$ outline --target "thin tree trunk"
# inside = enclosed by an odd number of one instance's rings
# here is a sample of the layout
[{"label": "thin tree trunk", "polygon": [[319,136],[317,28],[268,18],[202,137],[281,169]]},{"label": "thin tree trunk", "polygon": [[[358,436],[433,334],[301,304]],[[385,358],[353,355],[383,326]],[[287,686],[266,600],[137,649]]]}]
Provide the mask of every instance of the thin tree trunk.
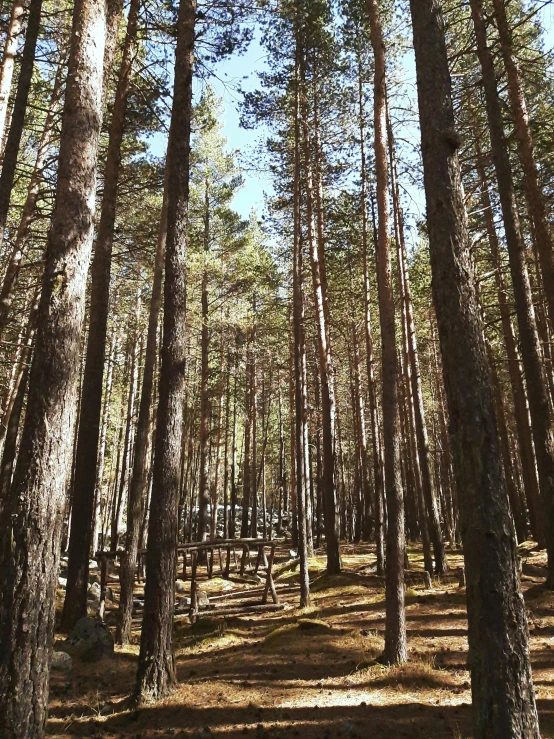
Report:
[{"label": "thin tree trunk", "polygon": [[531,673],[525,608],[519,584],[516,544],[510,517],[489,379],[489,372],[471,261],[459,162],[443,21],[437,0],[411,0],[428,224],[434,299],[439,329],[444,376],[450,416],[454,466],[462,519],[462,535],[466,570],[469,650],[474,718],[475,739],[539,738],[539,729]]},{"label": "thin tree trunk", "polygon": [[403,492],[401,487],[398,412],[398,369],[396,349],[395,313],[391,268],[391,254],[389,218],[386,113],[385,50],[377,0],[369,0],[368,6],[372,45],[375,57],[374,98],[375,152],[378,216],[377,271],[382,350],[382,372],[384,452],[385,468],[385,487],[388,515],[386,585],[386,619],[384,661],[390,664],[404,663],[407,659],[404,596],[404,570],[405,548]]},{"label": "thin tree trunk", "polygon": [[[1,533],[11,539],[11,556],[0,564],[0,733],[9,738],[43,737],[45,727],[62,527],[66,504],[66,489],[71,463],[71,446],[77,401],[80,342],[85,306],[86,280],[92,245],[98,145],[102,116],[103,52],[106,28],[106,7],[104,2],[75,0],[73,25],[60,148],[58,180],[38,317],[36,345],[30,375],[27,411],[13,483],[15,509],[11,527]],[[32,5],[40,17],[40,2]],[[34,34],[29,20],[28,39]]]},{"label": "thin tree trunk", "polygon": [[[1,68],[0,69],[0,142],[4,142],[8,109],[8,105],[10,94],[18,44],[22,26],[25,7],[25,0],[14,0],[11,11],[10,19],[7,31]],[[4,153],[0,148],[0,159]]]},{"label": "thin tree trunk", "polygon": [[[36,47],[40,28],[42,9],[42,0],[30,0],[25,39],[21,60],[19,75],[12,113],[9,131],[3,153],[2,170],[0,176],[0,249],[3,242],[10,202],[11,193],[13,188],[17,163],[24,124],[35,59]],[[103,49],[104,38],[100,43]],[[5,140],[2,134],[0,141]]]},{"label": "thin tree trunk", "polygon": [[503,122],[492,55],[487,42],[486,28],[480,0],[471,0],[470,4],[476,33],[477,49],[482,71],[493,157],[497,180],[512,279],[528,396],[544,520],[548,558],[548,587],[554,588],[554,430],[542,353],[537,328],[525,252],[525,247],[521,233],[509,153],[503,127]]},{"label": "thin tree trunk", "polygon": [[167,231],[167,194],[164,188],[164,196],[160,218],[154,269],[152,292],[150,303],[148,329],[139,412],[136,431],[133,467],[129,491],[128,506],[126,553],[121,562],[120,577],[120,612],[116,635],[118,643],[127,644],[131,638],[133,591],[137,562],[141,526],[144,516],[148,485],[149,461],[148,453],[151,424],[154,378],[157,356],[157,334],[162,291],[163,268]]},{"label": "thin tree trunk", "polygon": [[195,0],[180,0],[178,20],[174,91],[168,153],[167,205],[168,209],[164,296],[164,318],[152,492],[149,518],[145,599],[135,697],[140,701],[158,699],[165,695],[175,681],[175,666],[172,641],[177,556],[179,479],[182,442],[182,423],[186,354],[186,258],[189,185],[190,139],[192,104],[192,89],[196,4]]}]

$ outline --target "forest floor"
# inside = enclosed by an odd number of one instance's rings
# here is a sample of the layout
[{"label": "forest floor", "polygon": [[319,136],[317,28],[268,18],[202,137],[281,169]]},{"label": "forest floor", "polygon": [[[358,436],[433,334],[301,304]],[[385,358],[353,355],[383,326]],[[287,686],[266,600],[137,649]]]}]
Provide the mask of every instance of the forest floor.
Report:
[{"label": "forest floor", "polygon": [[[246,735],[258,738],[346,739],[350,737],[460,739],[471,736],[470,689],[467,655],[465,589],[459,587],[455,569],[462,564],[460,551],[449,551],[450,575],[432,583],[431,590],[416,584],[405,591],[409,662],[403,667],[384,667],[376,661],[382,651],[385,613],[383,583],[373,575],[375,557],[369,546],[343,547],[344,575],[329,577],[324,574],[324,556],[311,559],[312,607],[299,611],[298,574],[287,570],[275,578],[278,595],[283,611],[224,617],[205,614],[192,628],[185,616],[175,620],[175,642],[178,685],[168,699],[136,710],[128,706],[136,671],[140,622],[137,618],[136,645],[116,649],[115,657],[93,664],[74,662],[69,674],[53,671],[48,736],[151,739],[164,737],[237,739]],[[554,738],[554,604],[552,594],[543,588],[545,554],[530,552],[524,561],[522,579],[529,616],[534,679],[543,738]],[[200,585],[221,606],[261,597],[263,588],[231,575],[231,581],[215,578]],[[421,550],[409,548],[410,568],[421,568]],[[110,586],[117,592],[117,573],[112,574]],[[278,563],[288,559],[288,550],[282,550]],[[108,613],[107,623],[115,617]]]}]

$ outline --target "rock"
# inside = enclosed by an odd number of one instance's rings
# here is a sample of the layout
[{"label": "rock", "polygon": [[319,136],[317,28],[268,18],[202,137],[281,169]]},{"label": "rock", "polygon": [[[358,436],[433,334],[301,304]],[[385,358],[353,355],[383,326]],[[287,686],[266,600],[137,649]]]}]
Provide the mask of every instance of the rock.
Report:
[{"label": "rock", "polygon": [[176,607],[178,609],[186,609],[190,608],[191,602],[191,601],[190,597],[182,597],[177,600]]},{"label": "rock", "polygon": [[65,652],[61,651],[54,651],[52,658],[52,669],[56,669],[62,671],[70,671],[72,667],[72,659],[70,655]]},{"label": "rock", "polygon": [[97,573],[91,573],[89,576],[89,584],[97,583],[100,584],[101,579],[99,574]]},{"label": "rock", "polygon": [[58,584],[60,588],[65,589],[66,589],[67,585],[67,579],[62,577],[59,577],[58,580]]},{"label": "rock", "polygon": [[200,590],[198,591],[197,592],[197,603],[199,608],[207,608],[209,605],[209,599],[207,594],[206,591]]},{"label": "rock", "polygon": [[89,600],[100,600],[101,588],[100,583],[94,582],[88,587],[88,596],[87,596]]},{"label": "rock", "polygon": [[93,662],[98,661],[104,657],[113,657],[114,653],[114,641],[110,631],[106,625],[90,617],[84,617],[78,621],[73,630],[64,644],[64,649],[74,656],[85,662]]},{"label": "rock", "polygon": [[176,586],[175,587],[176,593],[181,593],[183,594],[188,592],[189,588],[183,580],[178,579],[176,582]]}]

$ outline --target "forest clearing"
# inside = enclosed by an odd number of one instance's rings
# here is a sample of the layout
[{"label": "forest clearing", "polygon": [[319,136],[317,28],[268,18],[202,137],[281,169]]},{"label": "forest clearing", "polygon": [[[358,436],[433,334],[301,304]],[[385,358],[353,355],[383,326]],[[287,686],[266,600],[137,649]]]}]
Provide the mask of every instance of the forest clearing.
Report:
[{"label": "forest clearing", "polygon": [[[409,659],[404,666],[388,667],[377,662],[382,651],[385,609],[383,585],[375,575],[375,555],[369,546],[344,547],[342,575],[326,577],[324,553],[310,559],[312,606],[298,610],[298,567],[289,569],[288,550],[278,549],[276,587],[284,610],[270,613],[220,616],[210,610],[200,611],[201,617],[193,627],[184,613],[177,616],[174,631],[178,681],[174,692],[162,702],[139,709],[129,705],[138,657],[138,627],[133,631],[133,644],[115,649],[115,657],[93,664],[74,661],[72,670],[54,670],[48,735],[62,738],[75,736],[118,737],[230,737],[299,737],[333,739],[365,736],[457,739],[471,735],[471,694],[467,655],[467,628],[464,588],[460,588],[456,569],[464,564],[460,551],[448,551],[453,572],[428,588],[423,580],[422,548],[409,547],[410,571],[419,575],[405,593]],[[544,553],[532,552],[523,558],[522,584],[530,619],[530,647],[542,737],[554,737],[554,621],[550,597],[542,587],[545,563]],[[201,580],[214,609],[243,604],[259,595],[261,588],[234,575],[224,580],[215,571],[213,580]],[[115,606],[105,614],[108,624],[113,622]],[[64,636],[56,646],[64,650]]]},{"label": "forest clearing", "polygon": [[554,739],[554,49],[552,0],[75,0],[0,0],[0,739],[42,739],[47,736],[158,737],[450,737],[454,739]]}]

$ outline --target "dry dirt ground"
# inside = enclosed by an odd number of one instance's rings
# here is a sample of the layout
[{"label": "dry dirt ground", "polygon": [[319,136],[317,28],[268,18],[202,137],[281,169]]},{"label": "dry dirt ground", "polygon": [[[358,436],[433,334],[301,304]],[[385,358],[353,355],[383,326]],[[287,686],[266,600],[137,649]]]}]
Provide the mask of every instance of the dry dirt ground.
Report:
[{"label": "dry dirt ground", "polygon": [[[178,686],[167,700],[136,709],[129,706],[139,646],[116,648],[116,657],[93,664],[74,663],[70,674],[53,673],[48,735],[54,737],[86,737],[151,739],[164,737],[236,739],[242,737],[329,739],[355,737],[462,739],[471,736],[470,689],[467,656],[465,593],[454,574],[433,582],[432,590],[416,584],[406,591],[409,663],[401,668],[384,668],[376,660],[382,650],[385,609],[383,585],[371,574],[375,559],[369,547],[343,548],[344,576],[326,577],[323,556],[311,559],[312,608],[298,611],[297,573],[284,571],[276,580],[279,599],[285,606],[284,611],[227,617],[205,616],[192,628],[185,617],[175,621],[175,639]],[[530,620],[531,646],[536,692],[543,738],[554,738],[554,596],[543,588],[544,555],[530,553],[523,565],[522,579]],[[229,582],[216,578],[202,585],[216,605],[244,603],[246,598],[260,599],[261,588],[233,577]],[[413,547],[409,551],[411,568],[421,567],[421,552]],[[461,565],[460,552],[449,551],[451,568]],[[280,561],[287,560],[288,551],[282,551]],[[116,574],[110,584],[117,592]],[[137,618],[135,640],[139,639]]]}]

